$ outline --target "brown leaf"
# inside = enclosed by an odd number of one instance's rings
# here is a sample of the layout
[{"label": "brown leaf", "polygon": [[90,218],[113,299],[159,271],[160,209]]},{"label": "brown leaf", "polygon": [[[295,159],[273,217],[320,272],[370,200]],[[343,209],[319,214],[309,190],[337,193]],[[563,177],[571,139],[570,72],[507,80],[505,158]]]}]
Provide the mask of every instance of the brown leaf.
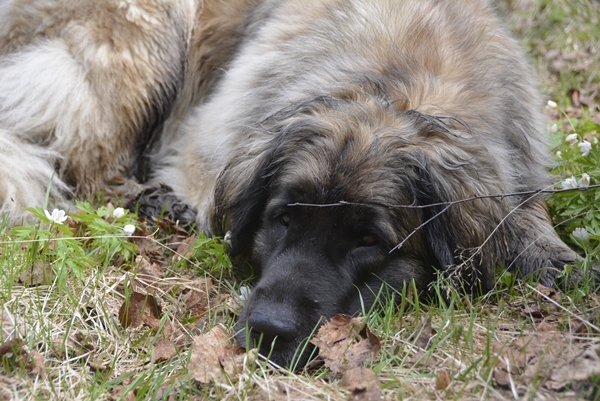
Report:
[{"label": "brown leaf", "polygon": [[436,379],[436,390],[444,390],[448,387],[452,380],[452,378],[450,374],[447,370],[441,370],[437,372]]},{"label": "brown leaf", "polygon": [[424,350],[430,348],[432,338],[437,334],[435,330],[433,330],[431,325],[431,321],[429,317],[422,317],[420,321],[415,330],[410,338],[410,341],[413,341],[415,345]]},{"label": "brown leaf", "polygon": [[209,291],[212,286],[211,279],[197,279],[187,293],[182,296],[182,300],[185,306],[185,312],[189,313],[191,317],[198,318],[206,314],[209,303]]},{"label": "brown leaf", "polygon": [[353,318],[349,316],[338,314],[320,328],[317,334],[310,342],[319,347],[319,354],[323,359],[326,366],[336,375],[341,375],[346,371],[358,367],[363,367],[366,361],[379,355],[381,348],[380,341],[366,326],[365,318]]},{"label": "brown leaf", "polygon": [[46,378],[45,357],[40,353],[34,350],[30,354],[32,361],[32,368],[29,372],[34,375],[38,375],[44,379]]},{"label": "brown leaf", "polygon": [[544,302],[548,302],[548,298],[558,303],[560,302],[561,298],[560,292],[554,288],[546,287],[542,285],[538,285],[535,292],[533,294],[533,298],[540,301]]},{"label": "brown leaf", "polygon": [[545,387],[552,390],[562,390],[569,384],[575,382],[588,382],[593,375],[600,375],[600,359],[598,347],[589,347],[577,355],[572,359],[558,368],[553,369],[550,380],[545,383]]},{"label": "brown leaf", "polygon": [[49,263],[38,261],[29,269],[24,270],[19,276],[19,282],[28,287],[50,284],[54,279],[55,275]]},{"label": "brown leaf", "polygon": [[131,292],[128,299],[124,301],[119,311],[119,321],[124,328],[132,327],[133,328],[139,327],[142,323],[150,327],[155,328],[159,326],[161,313],[160,308],[154,296],[147,294],[143,294],[136,292]]},{"label": "brown leaf", "polygon": [[172,342],[164,338],[160,338],[155,341],[154,347],[154,359],[157,363],[166,361],[173,357],[176,353],[176,349]]},{"label": "brown leaf", "polygon": [[8,341],[0,345],[0,358],[4,357],[8,357],[10,358],[15,356],[19,356],[26,355],[26,351],[23,348],[24,342],[20,338],[16,338]]},{"label": "brown leaf", "polygon": [[196,238],[195,234],[190,235],[192,236],[187,237],[180,242],[176,250],[178,255],[176,256],[179,258],[186,257],[191,253],[193,249],[192,246],[196,239]]},{"label": "brown leaf", "polygon": [[551,321],[547,318],[543,320],[538,324],[537,329],[540,332],[548,332],[559,331],[559,323],[556,321]]},{"label": "brown leaf", "polygon": [[545,388],[553,390],[562,390],[566,385],[579,382],[584,383],[589,381],[592,374],[600,374],[600,361],[597,340],[587,342],[580,340],[574,341],[572,337],[567,337],[557,332],[540,332],[534,335],[520,338],[508,344],[503,345],[496,343],[493,347],[493,352],[499,357],[499,362],[494,372],[494,378],[499,386],[509,386],[511,381],[518,385],[527,386],[537,380],[541,380]]},{"label": "brown leaf", "polygon": [[192,347],[192,353],[188,365],[188,369],[194,379],[201,383],[206,384],[213,382],[221,383],[226,381],[221,362],[233,357],[233,345],[227,332],[223,325],[215,325],[207,334],[194,337]]},{"label": "brown leaf", "polygon": [[348,400],[359,401],[377,401],[381,399],[381,395],[380,384],[375,373],[370,369],[362,367],[354,367],[346,371],[343,376],[340,384],[351,391],[351,395]]},{"label": "brown leaf", "polygon": [[147,282],[153,284],[158,282],[164,278],[164,273],[159,267],[156,263],[151,262],[147,257],[139,254],[136,258],[135,265],[136,266],[134,271],[139,279]]}]

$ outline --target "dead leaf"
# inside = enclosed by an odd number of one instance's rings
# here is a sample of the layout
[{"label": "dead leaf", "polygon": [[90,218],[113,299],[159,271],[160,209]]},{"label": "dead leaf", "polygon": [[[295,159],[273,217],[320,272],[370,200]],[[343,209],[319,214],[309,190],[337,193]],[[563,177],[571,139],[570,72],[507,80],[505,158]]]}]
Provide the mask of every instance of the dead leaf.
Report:
[{"label": "dead leaf", "polygon": [[437,372],[436,379],[436,390],[444,390],[448,387],[452,380],[452,378],[450,374],[447,370],[442,370]]},{"label": "dead leaf", "polygon": [[176,248],[177,254],[178,255],[176,255],[178,259],[184,258],[191,254],[193,249],[192,246],[196,239],[196,238],[195,234],[192,234],[192,235],[183,239],[178,245],[177,250]]},{"label": "dead leaf", "polygon": [[225,327],[219,324],[215,326],[205,335],[193,337],[192,352],[188,365],[188,369],[194,379],[204,384],[212,382],[222,383],[227,382],[227,377],[232,380],[237,377],[237,372],[241,371],[243,364],[246,360],[253,361],[252,357],[247,358],[245,357],[253,354],[238,354],[240,348],[234,346],[228,333]]},{"label": "dead leaf", "polygon": [[506,387],[513,383],[527,386],[537,380],[542,380],[543,386],[551,390],[561,390],[569,384],[588,382],[592,374],[600,374],[600,358],[598,354],[598,340],[588,341],[576,340],[558,332],[540,332],[533,335],[520,338],[508,344],[494,343],[493,352],[499,357],[499,362],[494,372],[494,377],[498,385]]},{"label": "dead leaf", "polygon": [[156,263],[149,260],[148,257],[139,254],[136,258],[135,265],[136,267],[134,271],[136,275],[136,277],[152,285],[158,282],[164,278],[164,273]]},{"label": "dead leaf", "polygon": [[131,292],[128,299],[124,301],[119,311],[119,321],[124,328],[130,327],[135,328],[139,327],[142,323],[152,328],[157,328],[160,324],[161,313],[160,308],[154,296],[147,294],[143,294],[136,292]]},{"label": "dead leaf", "polygon": [[32,368],[29,372],[34,375],[39,375],[42,379],[46,379],[45,357],[40,353],[34,350],[30,352],[30,354],[32,361]]},{"label": "dead leaf", "polygon": [[348,400],[357,401],[377,401],[381,399],[380,383],[375,373],[370,369],[362,367],[355,367],[346,371],[343,376],[340,384],[351,391],[351,395]]},{"label": "dead leaf", "polygon": [[189,317],[198,318],[204,316],[208,310],[209,302],[209,291],[212,286],[211,279],[200,279],[195,281],[187,293],[182,296],[182,300],[185,306],[184,312],[192,316]]},{"label": "dead leaf", "polygon": [[559,323],[555,320],[553,321],[547,318],[543,320],[538,324],[537,329],[540,332],[550,332],[559,331]]},{"label": "dead leaf", "polygon": [[7,358],[12,358],[16,356],[26,355],[26,351],[23,348],[24,342],[20,338],[16,338],[5,342],[0,345],[0,358],[9,357]]},{"label": "dead leaf", "polygon": [[358,367],[363,367],[367,360],[377,357],[381,349],[380,341],[366,326],[365,318],[353,318],[346,315],[338,314],[322,326],[315,337],[310,341],[319,348],[319,354],[323,359],[326,366],[336,375],[341,375],[346,371]]},{"label": "dead leaf", "polygon": [[54,280],[55,276],[50,264],[44,262],[38,261],[29,269],[24,270],[19,276],[19,282],[25,286],[30,287],[41,285],[45,285],[49,284]]},{"label": "dead leaf", "polygon": [[431,323],[431,319],[428,317],[422,317],[420,321],[415,330],[410,338],[410,341],[413,341],[415,345],[424,350],[428,349],[430,347],[432,338],[437,334],[435,330],[432,329]]},{"label": "dead leaf", "polygon": [[176,353],[175,347],[172,342],[164,338],[158,338],[154,344],[154,359],[156,363],[163,362],[173,357]]},{"label": "dead leaf", "polygon": [[542,286],[544,285],[537,285],[536,290],[533,294],[533,299],[539,300],[543,302],[549,302],[548,298],[558,303],[560,302],[561,298],[560,292],[556,290],[558,289]]},{"label": "dead leaf", "polygon": [[575,382],[589,382],[591,375],[600,375],[600,357],[598,353],[598,347],[589,347],[577,355],[572,359],[558,368],[553,369],[550,379],[544,384],[546,388],[553,390],[562,390],[569,384]]}]

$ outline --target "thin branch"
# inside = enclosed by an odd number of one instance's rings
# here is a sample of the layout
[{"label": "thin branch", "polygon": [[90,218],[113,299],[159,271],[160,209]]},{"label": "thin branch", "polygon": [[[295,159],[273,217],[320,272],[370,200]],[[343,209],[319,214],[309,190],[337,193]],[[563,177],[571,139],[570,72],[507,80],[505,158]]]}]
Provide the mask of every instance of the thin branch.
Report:
[{"label": "thin branch", "polygon": [[389,252],[390,254],[394,252],[396,250],[401,248],[407,240],[411,238],[415,233],[447,210],[453,204],[447,204],[445,208],[440,211],[417,227],[407,236],[398,244],[392,248]]},{"label": "thin branch", "polygon": [[443,206],[450,205],[472,201],[480,199],[497,198],[502,199],[506,197],[521,196],[529,196],[533,197],[539,194],[552,194],[575,191],[585,191],[591,189],[596,189],[600,188],[600,184],[583,187],[554,190],[540,189],[529,191],[511,193],[483,195],[475,195],[471,197],[452,201],[428,204],[426,205],[393,205],[376,202],[353,202],[341,201],[336,203],[326,204],[296,203],[291,203],[286,206],[326,207],[345,206],[349,205],[353,206],[372,205],[379,206],[391,209],[421,209],[438,206]]}]

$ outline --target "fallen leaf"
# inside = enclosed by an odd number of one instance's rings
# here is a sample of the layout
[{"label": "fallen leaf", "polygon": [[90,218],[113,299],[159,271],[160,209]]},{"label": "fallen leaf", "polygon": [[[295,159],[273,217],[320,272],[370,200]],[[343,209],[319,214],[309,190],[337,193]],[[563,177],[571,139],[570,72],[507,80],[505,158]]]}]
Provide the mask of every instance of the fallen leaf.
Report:
[{"label": "fallen leaf", "polygon": [[192,347],[192,352],[188,366],[188,370],[193,378],[199,382],[205,384],[212,382],[221,383],[227,382],[227,378],[234,380],[243,367],[243,363],[252,363],[254,359],[252,352],[245,354],[240,354],[241,348],[234,345],[225,327],[219,324],[213,327],[207,334],[194,337]]},{"label": "fallen leaf", "polygon": [[171,341],[164,338],[158,338],[154,344],[154,359],[156,363],[163,362],[173,357],[176,353],[175,347]]},{"label": "fallen leaf", "polygon": [[148,257],[141,255],[136,256],[135,266],[136,266],[134,271],[137,278],[146,282],[149,284],[154,284],[158,282],[164,278],[164,272],[159,268],[158,264],[149,260]]},{"label": "fallen leaf", "polygon": [[192,246],[196,239],[195,233],[190,236],[185,238],[180,242],[179,243],[177,249],[176,248],[177,254],[176,256],[178,260],[179,259],[184,258],[191,254],[193,250]]},{"label": "fallen leaf", "polygon": [[208,310],[209,302],[209,290],[212,286],[211,279],[199,279],[190,286],[191,288],[181,298],[185,306],[184,312],[192,316],[189,317],[198,318],[204,316]]},{"label": "fallen leaf", "polygon": [[346,315],[338,314],[322,326],[315,337],[310,341],[319,348],[319,354],[323,359],[326,366],[336,375],[341,375],[347,370],[359,367],[363,367],[367,360],[374,358],[379,355],[381,349],[380,340],[367,328],[365,318],[353,318]]},{"label": "fallen leaf", "polygon": [[40,353],[34,350],[30,354],[32,361],[32,368],[29,372],[34,375],[39,375],[43,379],[47,378],[46,377],[45,356]]},{"label": "fallen leaf", "polygon": [[444,390],[448,387],[452,380],[452,378],[450,374],[447,370],[441,370],[437,372],[436,377],[436,390]]},{"label": "fallen leaf", "polygon": [[160,308],[154,296],[147,294],[143,294],[136,292],[131,292],[128,299],[124,301],[119,311],[119,321],[124,328],[130,327],[135,328],[139,327],[142,323],[150,327],[155,328],[159,326],[161,313]]},{"label": "fallen leaf", "polygon": [[340,384],[351,391],[351,395],[348,400],[357,401],[377,401],[381,399],[380,383],[375,373],[370,369],[362,367],[354,367],[346,371],[343,376]]},{"label": "fallen leaf", "polygon": [[512,382],[521,385],[527,386],[536,381],[541,380],[544,387],[551,390],[562,390],[569,384],[586,383],[590,381],[592,375],[600,374],[600,358],[598,354],[598,339],[585,341],[555,332],[539,332],[534,335],[522,337],[507,344],[494,343],[492,350],[498,357],[499,362],[494,372],[494,377],[498,385],[508,387]]},{"label": "fallen leaf", "polygon": [[54,280],[55,276],[54,272],[51,267],[49,263],[38,261],[29,269],[24,270],[19,276],[19,282],[25,286],[30,287],[41,285],[45,285],[49,284]]},{"label": "fallen leaf", "polygon": [[431,323],[431,319],[428,317],[422,317],[419,324],[418,324],[409,340],[413,341],[415,345],[424,350],[428,349],[430,347],[432,338],[437,334],[435,330],[432,329]]}]

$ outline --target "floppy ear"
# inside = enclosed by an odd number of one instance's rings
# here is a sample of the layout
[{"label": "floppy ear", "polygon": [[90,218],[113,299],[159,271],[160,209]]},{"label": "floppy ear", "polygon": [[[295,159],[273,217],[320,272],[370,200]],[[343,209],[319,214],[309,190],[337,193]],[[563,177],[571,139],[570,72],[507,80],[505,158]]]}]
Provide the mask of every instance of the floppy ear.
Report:
[{"label": "floppy ear", "polygon": [[[423,226],[423,230],[427,243],[436,262],[436,267],[441,270],[445,270],[456,264],[454,252],[457,248],[456,241],[451,229],[451,221],[447,213],[443,211],[444,205],[432,206],[421,209],[422,222],[429,222]],[[417,176],[414,186],[416,204],[420,206],[426,206],[441,203],[443,202],[432,181],[427,170],[423,169],[418,169]]]},{"label": "floppy ear", "polygon": [[413,123],[418,130],[411,153],[414,176],[413,183],[415,201],[419,206],[437,205],[421,209],[423,223],[429,221],[422,228],[429,247],[439,269],[446,275],[460,277],[463,285],[470,290],[488,290],[493,287],[495,266],[503,261],[506,251],[502,233],[502,221],[507,212],[507,202],[497,198],[482,198],[452,204],[444,211],[449,203],[479,196],[502,193],[505,187],[492,157],[485,148],[477,143],[475,134],[464,131],[460,132],[452,125],[433,117],[411,111],[410,116],[416,119]]},{"label": "floppy ear", "polygon": [[[231,245],[230,252],[231,256],[247,255],[251,246],[254,235],[260,226],[263,212],[269,195],[269,188],[271,179],[278,169],[278,164],[273,152],[266,153],[253,163],[246,159],[233,158],[219,176],[215,193],[215,212],[213,220],[213,225],[220,228],[223,232],[229,229],[231,233]],[[240,168],[242,164],[246,165],[245,169]]]}]

